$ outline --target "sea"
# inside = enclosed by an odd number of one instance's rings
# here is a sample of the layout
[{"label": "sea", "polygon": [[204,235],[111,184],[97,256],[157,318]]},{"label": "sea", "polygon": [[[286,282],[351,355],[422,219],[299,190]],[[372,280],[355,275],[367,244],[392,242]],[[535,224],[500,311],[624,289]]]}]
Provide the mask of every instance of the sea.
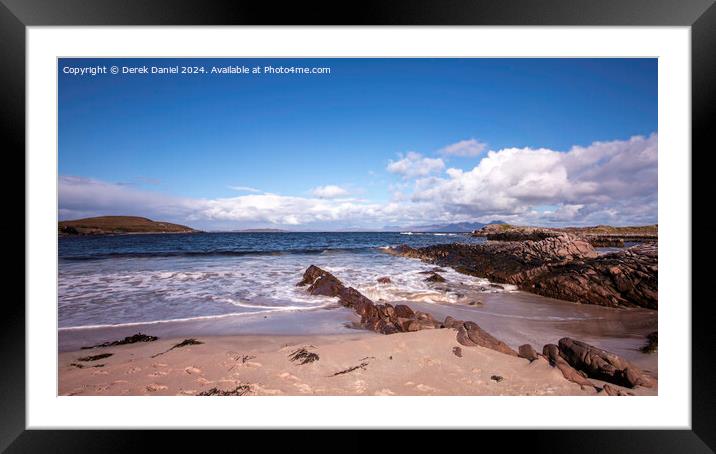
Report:
[{"label": "sea", "polygon": [[[490,283],[487,279],[460,274],[449,268],[439,269],[446,283],[425,282],[426,274],[435,270],[435,265],[386,253],[387,248],[404,244],[415,247],[458,242],[476,244],[485,239],[461,233],[386,232],[215,233],[123,235],[60,237],[58,248],[58,321],[60,350],[73,350],[89,342],[109,340],[139,332],[174,336],[248,334],[335,334],[355,332],[355,314],[338,305],[336,298],[309,295],[304,288],[295,286],[308,266],[316,265],[332,273],[346,285],[355,288],[376,302],[404,303],[442,319],[448,315],[461,319],[474,321],[515,348],[523,343],[533,343],[537,349],[568,334],[635,359],[643,359],[638,349],[647,333],[656,329],[657,321],[656,311],[605,308],[555,300],[524,292],[511,285]],[[379,277],[389,277],[390,284],[378,283]]]}]

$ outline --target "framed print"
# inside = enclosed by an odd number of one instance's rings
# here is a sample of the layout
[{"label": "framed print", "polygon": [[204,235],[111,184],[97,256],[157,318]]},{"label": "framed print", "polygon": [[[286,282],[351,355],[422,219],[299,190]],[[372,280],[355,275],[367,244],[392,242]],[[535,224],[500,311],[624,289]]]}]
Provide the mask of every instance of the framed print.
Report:
[{"label": "framed print", "polygon": [[364,428],[545,429],[530,432],[530,446],[569,451],[580,443],[602,450],[711,452],[714,445],[711,334],[703,303],[692,297],[691,242],[692,150],[705,144],[713,97],[715,9],[712,2],[547,2],[472,2],[363,4],[351,17],[322,5],[270,9],[251,1],[197,6],[189,2],[107,3],[3,1],[4,114],[11,129],[7,149],[25,157],[25,306],[7,304],[2,336],[7,367],[3,377],[2,447],[14,452],[107,441],[118,450],[127,450],[131,439],[101,429]]}]

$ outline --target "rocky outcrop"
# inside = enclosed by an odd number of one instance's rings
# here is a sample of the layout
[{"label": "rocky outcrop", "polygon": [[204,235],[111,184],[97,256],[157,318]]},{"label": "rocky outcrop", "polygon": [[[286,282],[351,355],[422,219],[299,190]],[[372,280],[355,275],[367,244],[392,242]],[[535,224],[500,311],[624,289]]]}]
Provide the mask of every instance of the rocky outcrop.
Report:
[{"label": "rocky outcrop", "polygon": [[569,262],[552,266],[547,270],[523,283],[522,288],[541,295],[566,300],[612,307],[625,306],[637,306],[652,309],[658,309],[658,251],[656,243],[645,243],[615,253],[603,255],[590,260]]},{"label": "rocky outcrop", "polygon": [[583,372],[589,377],[605,381],[622,386],[633,388],[637,386],[652,387],[654,383],[640,370],[616,354],[603,350],[580,341],[565,337],[559,340],[559,353],[572,367]]},{"label": "rocky outcrop", "polygon": [[435,320],[430,314],[419,311],[414,311],[407,305],[376,304],[352,287],[347,287],[332,274],[311,264],[305,272],[302,279],[296,286],[308,286],[307,290],[310,294],[337,297],[341,305],[352,309],[361,317],[360,326],[382,334],[392,334],[402,332],[411,332],[425,329],[452,328],[458,331],[456,338],[459,343],[464,346],[480,346],[513,356],[518,356],[516,352],[504,343],[479,327],[476,323],[469,321],[456,320],[448,316],[443,324]]},{"label": "rocky outcrop", "polygon": [[388,250],[389,253],[422,260],[442,266],[450,266],[462,273],[486,278],[492,281],[517,285],[521,289],[542,295],[569,301],[613,307],[622,306],[635,306],[657,309],[658,305],[657,280],[658,276],[658,243],[645,243],[611,254],[599,255],[587,241],[570,234],[561,234],[536,241],[489,242],[484,244],[445,244],[416,249],[404,245]]},{"label": "rocky outcrop", "polygon": [[520,226],[515,226],[507,224],[490,224],[472,233],[473,236],[484,237],[492,241],[539,241],[546,238],[567,234],[575,235],[585,240],[595,247],[624,247],[625,241],[634,242],[653,242],[658,240],[658,232],[657,225],[630,227],[615,227],[602,225],[590,227],[571,227],[551,228]]},{"label": "rocky outcrop", "polygon": [[352,287],[347,287],[332,274],[311,264],[305,272],[302,279],[296,286],[308,286],[307,290],[310,294],[334,297],[338,297],[339,303],[343,306],[353,309],[355,313],[361,317],[360,326],[382,334],[391,334],[399,332],[408,332],[431,328],[441,328],[442,324],[432,319],[431,315],[421,312],[415,312],[409,307],[405,305],[377,304]]}]

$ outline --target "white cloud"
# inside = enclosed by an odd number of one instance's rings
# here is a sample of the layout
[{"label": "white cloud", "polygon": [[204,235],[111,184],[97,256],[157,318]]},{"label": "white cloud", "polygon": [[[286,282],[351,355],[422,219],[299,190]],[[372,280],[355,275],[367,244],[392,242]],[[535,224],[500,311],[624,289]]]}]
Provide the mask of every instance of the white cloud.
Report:
[{"label": "white cloud", "polygon": [[445,166],[444,161],[439,158],[430,158],[424,157],[419,153],[410,151],[398,161],[391,161],[387,167],[388,172],[399,174],[406,178],[412,178],[429,175],[443,170]]},{"label": "white cloud", "polygon": [[242,192],[246,192],[257,193],[262,192],[262,191],[256,188],[251,187],[247,186],[228,186],[228,188],[237,191]]},{"label": "white cloud", "polygon": [[419,176],[415,181],[407,179],[387,188],[393,195],[392,201],[379,203],[341,197],[347,194],[342,187],[331,185],[315,188],[312,197],[298,197],[266,193],[214,199],[192,199],[171,196],[130,186],[79,177],[61,176],[59,182],[59,210],[62,219],[111,214],[138,215],[205,228],[232,228],[274,225],[291,227],[340,228],[346,226],[379,227],[386,225],[413,225],[419,223],[503,220],[508,222],[541,225],[557,224],[590,225],[602,223],[621,224],[643,224],[656,222],[658,210],[657,197],[657,134],[646,137],[637,136],[625,141],[598,142],[586,147],[574,147],[566,153],[548,149],[514,148],[491,151],[471,170],[450,168],[438,175],[434,173],[445,169],[442,160],[432,160],[411,152],[391,165],[397,174]]},{"label": "white cloud", "polygon": [[463,140],[445,147],[438,151],[439,153],[446,156],[473,157],[480,155],[486,148],[486,144],[478,141],[474,139]]},{"label": "white cloud", "polygon": [[324,186],[315,187],[311,192],[313,196],[323,199],[330,199],[347,196],[348,192],[347,190],[339,186],[335,185],[328,185]]},{"label": "white cloud", "polygon": [[[518,215],[524,218],[555,222],[579,220],[580,216],[586,219],[595,219],[594,213],[600,213],[600,217],[623,220],[634,219],[656,219],[657,175],[657,133],[647,137],[637,136],[625,141],[596,142],[587,147],[574,147],[566,153],[548,149],[512,148],[489,152],[472,170],[447,169],[447,178],[425,178],[417,180],[413,197],[413,201],[430,201],[441,205],[451,212],[471,213],[475,215]],[[558,205],[558,213],[529,214],[538,205]],[[644,206],[654,207],[644,212]]]}]

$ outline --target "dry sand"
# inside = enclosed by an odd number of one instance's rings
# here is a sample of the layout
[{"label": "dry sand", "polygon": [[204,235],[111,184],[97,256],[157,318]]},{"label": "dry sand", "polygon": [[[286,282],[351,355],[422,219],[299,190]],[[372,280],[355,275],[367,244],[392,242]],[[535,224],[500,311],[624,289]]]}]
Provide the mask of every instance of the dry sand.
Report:
[{"label": "dry sand", "polygon": [[[596,389],[585,389],[564,379],[560,371],[541,358],[532,362],[483,348],[458,346],[453,329],[440,329],[390,335],[368,335],[364,333],[320,336],[209,336],[197,337],[203,344],[177,348],[152,358],[156,354],[167,350],[184,339],[161,339],[154,342],[59,353],[59,395],[197,395],[215,388],[219,390],[238,390],[249,395],[596,395]],[[303,365],[300,360],[291,361],[290,355],[302,348],[319,356],[317,360]],[[658,389],[627,389],[616,387],[637,395],[656,395]],[[109,357],[93,361],[79,361],[80,357],[112,353]],[[453,347],[460,347],[462,356],[458,357],[453,351]],[[593,380],[599,387],[603,383]]]}]

